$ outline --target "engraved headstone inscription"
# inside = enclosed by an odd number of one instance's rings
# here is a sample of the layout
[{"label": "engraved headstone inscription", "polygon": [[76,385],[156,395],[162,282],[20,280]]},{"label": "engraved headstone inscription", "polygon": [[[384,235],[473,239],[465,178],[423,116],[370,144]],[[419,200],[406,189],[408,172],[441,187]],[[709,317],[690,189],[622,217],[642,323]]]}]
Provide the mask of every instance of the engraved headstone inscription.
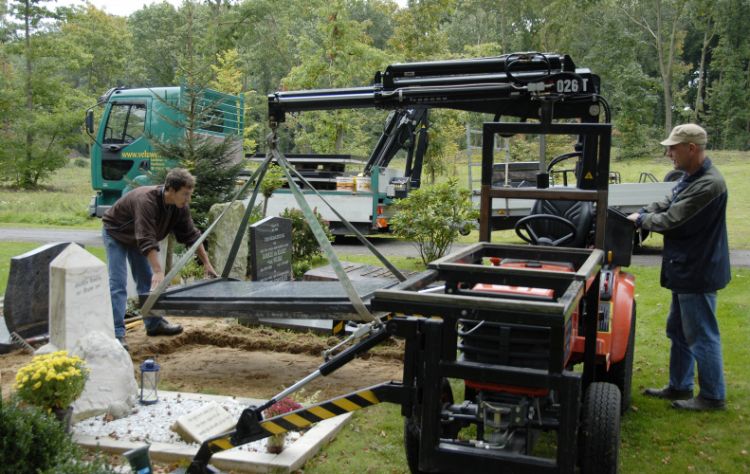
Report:
[{"label": "engraved headstone inscription", "polygon": [[264,219],[250,226],[251,280],[256,281],[287,281],[292,279],[292,223],[290,219],[272,216]]}]

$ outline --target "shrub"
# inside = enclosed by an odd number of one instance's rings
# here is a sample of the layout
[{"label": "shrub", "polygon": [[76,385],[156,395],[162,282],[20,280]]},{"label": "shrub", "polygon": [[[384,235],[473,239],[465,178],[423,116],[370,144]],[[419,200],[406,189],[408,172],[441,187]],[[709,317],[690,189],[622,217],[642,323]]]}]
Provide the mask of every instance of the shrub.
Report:
[{"label": "shrub", "polygon": [[264,199],[263,204],[262,213],[264,217],[266,216],[268,199],[270,198],[275,190],[282,187],[286,180],[283,170],[279,166],[272,162],[268,168],[261,183],[261,192]]},{"label": "shrub", "polygon": [[20,399],[32,405],[49,410],[66,408],[79,397],[84,388],[88,373],[83,360],[76,356],[68,356],[67,351],[59,351],[54,353],[34,357],[30,363],[20,369],[16,376],[16,390]]},{"label": "shrub", "polygon": [[414,241],[418,248],[422,259],[425,264],[443,256],[461,232],[469,231],[478,217],[478,211],[473,209],[468,190],[458,188],[457,179],[453,178],[447,182],[421,188],[412,192],[408,197],[397,202],[397,211],[390,223],[395,235],[401,238]]},{"label": "shrub", "polygon": [[15,402],[0,402],[0,470],[0,474],[51,474],[55,473],[76,474],[105,474],[114,472],[102,461],[96,458],[90,462],[80,462],[82,452],[64,431],[63,426],[55,419],[34,406],[21,407]]},{"label": "shrub", "polygon": [[[305,272],[311,268],[313,259],[321,255],[321,248],[301,210],[287,208],[279,216],[292,220],[292,265],[295,279],[301,277]],[[313,211],[318,221],[324,230],[329,241],[333,241],[333,236],[328,226],[328,222],[324,220],[315,208]]]}]

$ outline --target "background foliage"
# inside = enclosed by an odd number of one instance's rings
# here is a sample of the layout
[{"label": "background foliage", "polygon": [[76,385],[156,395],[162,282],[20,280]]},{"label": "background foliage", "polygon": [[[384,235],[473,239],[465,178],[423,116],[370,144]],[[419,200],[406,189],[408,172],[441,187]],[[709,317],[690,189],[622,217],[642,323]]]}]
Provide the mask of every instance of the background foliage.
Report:
[{"label": "background foliage", "polygon": [[[233,93],[244,93],[248,105],[246,147],[265,142],[265,95],[281,89],[342,87],[368,85],[375,72],[394,62],[470,57],[522,51],[552,51],[570,54],[579,66],[587,67],[602,76],[603,92],[612,105],[619,159],[639,158],[653,151],[655,142],[675,123],[690,120],[703,124],[709,131],[712,148],[749,150],[750,144],[750,55],[750,0],[532,0],[521,2],[502,0],[409,0],[403,9],[392,0],[288,0],[281,5],[271,0],[205,1],[186,0],[178,9],[164,2],[146,6],[125,18],[110,15],[92,6],[58,7],[49,0],[0,0],[0,180],[17,187],[36,187],[64,162],[63,157],[73,148],[86,153],[86,141],[79,128],[84,109],[108,88],[118,85],[134,87],[201,83]],[[283,150],[366,154],[381,130],[384,114],[341,111],[322,114],[306,113],[290,119],[281,139]],[[432,126],[441,132],[425,159],[429,177],[450,171],[444,161],[463,145],[462,124],[472,119],[461,113],[434,114]]]}]

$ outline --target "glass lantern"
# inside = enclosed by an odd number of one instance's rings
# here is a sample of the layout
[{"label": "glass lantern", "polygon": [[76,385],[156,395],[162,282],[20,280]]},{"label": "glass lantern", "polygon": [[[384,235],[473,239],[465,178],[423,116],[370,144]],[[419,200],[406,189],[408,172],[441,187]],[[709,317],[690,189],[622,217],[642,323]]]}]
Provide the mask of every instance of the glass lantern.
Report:
[{"label": "glass lantern", "polygon": [[145,360],[140,367],[140,403],[144,405],[154,404],[158,402],[158,392],[157,388],[159,380],[159,375],[160,367],[153,358]]}]

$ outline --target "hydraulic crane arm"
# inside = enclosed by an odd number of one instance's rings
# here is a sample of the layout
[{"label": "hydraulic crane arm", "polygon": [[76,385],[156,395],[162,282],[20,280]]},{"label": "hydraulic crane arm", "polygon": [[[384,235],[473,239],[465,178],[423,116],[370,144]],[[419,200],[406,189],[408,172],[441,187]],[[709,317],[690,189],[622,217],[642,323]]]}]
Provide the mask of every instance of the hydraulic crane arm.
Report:
[{"label": "hydraulic crane arm", "polygon": [[412,109],[421,108],[445,108],[522,118],[535,118],[547,121],[553,118],[577,118],[588,121],[599,114],[598,104],[599,78],[587,69],[576,68],[569,56],[545,53],[516,53],[490,58],[398,64],[388,66],[385,71],[376,73],[373,85],[366,87],[277,92],[269,95],[269,119],[273,124],[285,121],[285,114],[291,112],[356,108]]}]

